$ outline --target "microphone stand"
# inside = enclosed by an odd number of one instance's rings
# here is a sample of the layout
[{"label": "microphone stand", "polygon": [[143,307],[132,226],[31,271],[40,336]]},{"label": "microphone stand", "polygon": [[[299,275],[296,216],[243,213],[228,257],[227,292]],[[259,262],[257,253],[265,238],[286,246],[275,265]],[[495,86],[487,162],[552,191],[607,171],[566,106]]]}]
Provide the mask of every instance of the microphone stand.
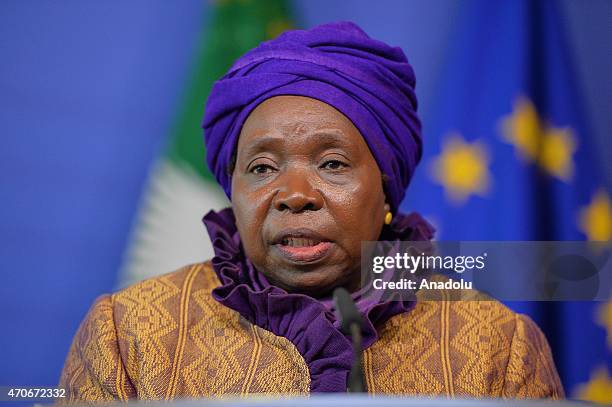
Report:
[{"label": "microphone stand", "polygon": [[341,287],[337,287],[334,291],[333,295],[334,301],[343,333],[350,336],[353,350],[353,355],[351,369],[349,374],[347,391],[351,393],[362,393],[367,392],[362,365],[362,332],[361,334],[362,321],[361,317],[353,300],[347,290]]},{"label": "microphone stand", "polygon": [[356,324],[351,324],[351,331],[353,350],[353,362],[349,376],[348,392],[359,393],[363,393],[367,391],[362,368],[362,343],[361,326]]}]

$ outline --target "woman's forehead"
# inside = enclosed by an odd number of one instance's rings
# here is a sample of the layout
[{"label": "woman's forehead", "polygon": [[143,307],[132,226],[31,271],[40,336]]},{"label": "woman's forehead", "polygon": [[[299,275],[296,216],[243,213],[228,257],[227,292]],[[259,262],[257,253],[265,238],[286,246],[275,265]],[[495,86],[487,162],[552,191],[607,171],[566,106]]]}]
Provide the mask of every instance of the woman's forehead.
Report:
[{"label": "woman's forehead", "polygon": [[347,147],[356,147],[365,146],[365,142],[358,130],[351,121],[333,107],[323,102],[310,98],[298,96],[278,96],[266,100],[254,109],[246,120],[241,132],[238,145],[239,149],[258,150],[271,145],[293,141],[315,143],[321,145]]},{"label": "woman's forehead", "polygon": [[311,98],[300,96],[277,96],[266,100],[256,107],[247,118],[243,126],[243,131],[270,128],[278,129],[288,133],[298,134],[326,127],[342,129],[349,128],[357,130],[351,121],[335,108],[321,101]]}]

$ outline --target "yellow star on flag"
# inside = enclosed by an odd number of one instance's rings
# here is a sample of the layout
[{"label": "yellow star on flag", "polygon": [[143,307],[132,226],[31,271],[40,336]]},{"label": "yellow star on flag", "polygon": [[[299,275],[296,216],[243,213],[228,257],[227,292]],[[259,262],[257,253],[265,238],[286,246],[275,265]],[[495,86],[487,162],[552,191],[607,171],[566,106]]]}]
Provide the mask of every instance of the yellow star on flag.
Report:
[{"label": "yellow star on flag", "polygon": [[570,128],[559,128],[551,126],[542,122],[532,102],[524,97],[519,97],[514,104],[512,113],[502,119],[501,126],[503,139],[513,145],[520,156],[529,161],[537,164],[551,175],[568,182],[572,179],[574,171],[574,165],[572,157],[577,147],[575,137]]},{"label": "yellow star on flag", "polygon": [[605,404],[609,404],[612,403],[612,380],[610,377],[606,367],[600,367],[592,374],[590,380],[585,384],[579,385],[576,390],[576,394],[579,399]]},{"label": "yellow star on flag", "polygon": [[609,241],[612,237],[612,211],[609,197],[602,187],[594,195],[589,205],[581,209],[579,214],[578,225],[590,241]]},{"label": "yellow star on flag", "polygon": [[515,146],[518,152],[525,158],[533,161],[537,161],[541,133],[538,115],[532,103],[528,100],[521,97],[514,104],[512,113],[502,119],[502,127],[504,139]]},{"label": "yellow star on flag", "polygon": [[572,156],[576,149],[576,143],[572,131],[568,128],[557,128],[551,127],[546,129],[542,141],[542,147],[539,159],[539,164],[552,175],[559,179],[567,182],[572,179],[574,171]]},{"label": "yellow star on flag", "polygon": [[612,300],[610,300],[600,306],[598,311],[597,320],[598,324],[602,326],[607,332],[607,337],[608,347],[612,349]]},{"label": "yellow star on flag", "polygon": [[491,175],[488,167],[489,163],[489,155],[484,145],[478,142],[469,143],[456,133],[452,133],[446,137],[442,144],[442,150],[439,156],[432,161],[430,169],[434,179],[444,187],[445,192],[452,202],[456,204],[463,204],[471,194],[486,196],[491,184]]}]

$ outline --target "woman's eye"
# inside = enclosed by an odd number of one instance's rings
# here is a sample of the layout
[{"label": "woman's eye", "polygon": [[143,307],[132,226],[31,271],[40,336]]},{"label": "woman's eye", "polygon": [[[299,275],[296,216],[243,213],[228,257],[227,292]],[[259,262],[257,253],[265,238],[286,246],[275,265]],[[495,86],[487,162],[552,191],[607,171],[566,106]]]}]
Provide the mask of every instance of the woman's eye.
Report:
[{"label": "woman's eye", "polygon": [[330,160],[323,163],[324,164],[320,167],[324,169],[335,170],[339,170],[344,168],[348,166],[347,165],[341,161],[337,160]]},{"label": "woman's eye", "polygon": [[250,172],[257,174],[266,174],[271,172],[275,170],[272,166],[265,164],[259,164],[254,166],[250,169]]}]

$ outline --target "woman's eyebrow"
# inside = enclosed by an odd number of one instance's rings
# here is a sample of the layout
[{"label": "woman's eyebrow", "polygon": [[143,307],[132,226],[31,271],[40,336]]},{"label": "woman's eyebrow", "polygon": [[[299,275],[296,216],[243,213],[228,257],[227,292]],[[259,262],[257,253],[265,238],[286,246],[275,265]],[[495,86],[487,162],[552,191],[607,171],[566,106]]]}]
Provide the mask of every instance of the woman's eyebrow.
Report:
[{"label": "woman's eyebrow", "polygon": [[244,147],[243,153],[247,157],[261,152],[273,150],[278,149],[283,141],[284,137],[279,135],[265,134],[257,138]]},{"label": "woman's eyebrow", "polygon": [[327,147],[351,147],[354,145],[348,139],[348,138],[342,131],[338,130],[319,130],[312,133],[312,137],[317,137],[322,146]]}]

